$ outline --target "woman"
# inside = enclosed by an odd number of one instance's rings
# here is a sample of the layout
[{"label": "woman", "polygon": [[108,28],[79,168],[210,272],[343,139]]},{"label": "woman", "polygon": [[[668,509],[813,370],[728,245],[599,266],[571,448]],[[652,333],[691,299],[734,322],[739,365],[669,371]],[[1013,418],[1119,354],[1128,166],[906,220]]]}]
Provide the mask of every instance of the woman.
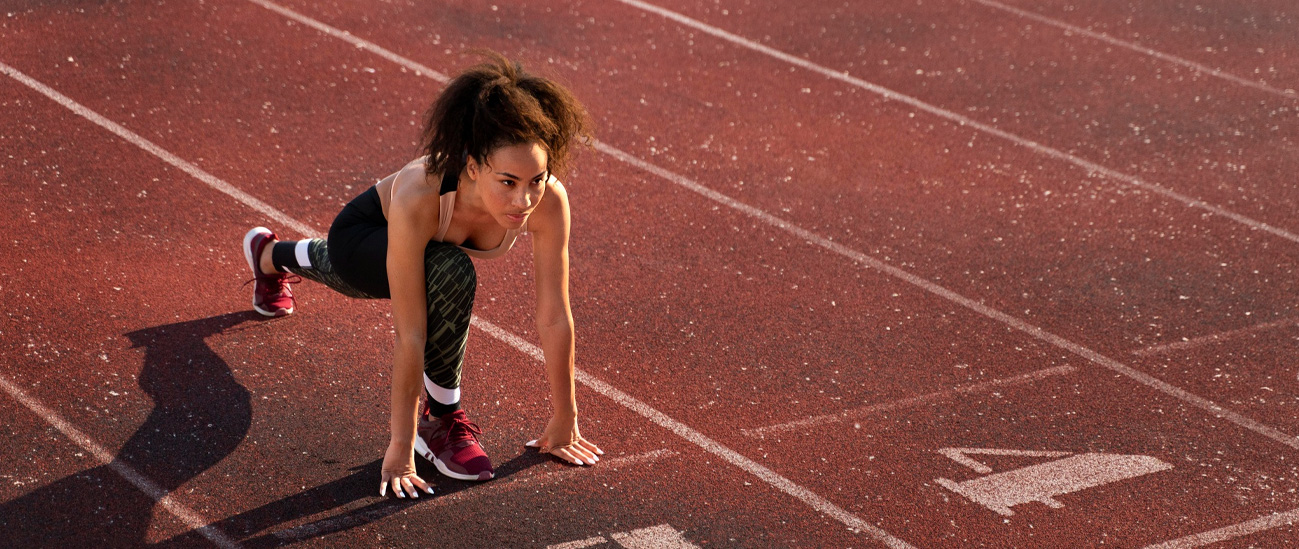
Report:
[{"label": "woman", "polygon": [[585,111],[568,90],[544,78],[533,76],[498,54],[488,52],[486,62],[466,70],[450,82],[429,111],[421,143],[425,155],[378,182],[346,205],[330,227],[327,240],[278,241],[273,231],[257,226],[244,237],[244,252],[255,277],[254,308],[265,316],[284,316],[294,311],[290,272],[322,283],[350,297],[391,299],[396,336],[392,382],[390,440],[383,462],[380,495],[390,486],[397,497],[418,497],[417,488],[433,492],[416,473],[413,452],[418,451],[444,474],[462,480],[488,480],[495,474],[476,436],[481,432],[460,407],[460,378],[476,283],[475,270],[469,257],[494,258],[508,251],[519,234],[532,234],[539,333],[555,412],[539,438],[526,444],[580,466],[597,462],[602,451],[579,434],[574,387],[574,334],[568,295],[569,204],[563,185],[551,175],[564,167],[574,139],[590,139]]}]

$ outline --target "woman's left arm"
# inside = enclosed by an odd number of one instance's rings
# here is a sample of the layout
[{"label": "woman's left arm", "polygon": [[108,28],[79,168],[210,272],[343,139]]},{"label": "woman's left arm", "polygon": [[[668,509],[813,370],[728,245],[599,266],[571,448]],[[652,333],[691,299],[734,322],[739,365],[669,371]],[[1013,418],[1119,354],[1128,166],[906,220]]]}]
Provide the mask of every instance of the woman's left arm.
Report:
[{"label": "woman's left arm", "polygon": [[572,463],[593,464],[603,452],[594,444],[584,439],[578,430],[574,366],[574,331],[568,292],[568,244],[570,225],[570,212],[565,188],[556,180],[551,179],[543,196],[527,222],[533,241],[537,305],[536,320],[550,386],[554,413],[541,437],[527,444]]}]

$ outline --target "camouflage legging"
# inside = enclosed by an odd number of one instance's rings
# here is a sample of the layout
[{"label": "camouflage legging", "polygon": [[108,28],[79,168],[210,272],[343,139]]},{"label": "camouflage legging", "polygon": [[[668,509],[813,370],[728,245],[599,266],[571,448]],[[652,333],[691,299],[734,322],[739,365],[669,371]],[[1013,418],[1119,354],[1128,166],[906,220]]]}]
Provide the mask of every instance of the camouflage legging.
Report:
[{"label": "camouflage legging", "polygon": [[[476,286],[476,272],[470,258],[456,246],[439,242],[431,242],[425,250],[425,270],[428,310],[426,343],[424,353],[425,376],[439,387],[454,389],[459,387]],[[285,266],[290,272],[323,284],[346,296],[365,299],[380,299],[386,297],[370,295],[345,281],[335,270],[330,259],[326,240],[317,238],[309,241],[308,252],[312,268]]]}]

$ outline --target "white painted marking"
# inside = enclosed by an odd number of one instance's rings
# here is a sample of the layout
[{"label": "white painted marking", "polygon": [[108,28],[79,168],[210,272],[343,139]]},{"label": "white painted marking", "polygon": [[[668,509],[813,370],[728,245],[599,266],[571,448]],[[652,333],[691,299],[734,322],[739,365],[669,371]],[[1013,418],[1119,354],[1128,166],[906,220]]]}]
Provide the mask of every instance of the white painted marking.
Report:
[{"label": "white painted marking", "polygon": [[45,406],[37,399],[28,395],[4,376],[0,376],[0,386],[12,397],[115,472],[211,542],[219,547],[226,548],[237,548],[241,545],[208,523],[206,519],[185,505],[170,497],[167,491],[130,466],[121,461],[57,413]]},{"label": "white painted marking", "polygon": [[[668,524],[662,524],[656,526],[618,533],[613,533],[609,535],[619,545],[626,549],[698,549],[698,546],[687,541],[683,534]],[[547,549],[578,549],[608,543],[608,539],[602,536],[594,537],[547,546]]]},{"label": "white painted marking", "polygon": [[1107,34],[1093,31],[1042,15],[990,0],[972,0],[975,2],[993,8],[998,9],[1082,35],[1168,62],[1186,67],[1194,71],[1223,79],[1241,85],[1292,99],[1296,97],[1296,91],[1292,89],[1283,90],[1269,85],[1263,82],[1249,80],[1187,59],[1168,54],[1134,43],[1115,38]]},{"label": "white painted marking", "polygon": [[752,437],[762,437],[768,434],[798,430],[835,423],[876,413],[904,408],[930,402],[958,394],[966,394],[985,391],[989,389],[1026,383],[1056,375],[1062,375],[1075,372],[1077,368],[1070,366],[1060,366],[1011,377],[957,387],[952,389],[842,411],[838,413],[812,417],[753,429],[741,429],[742,434]]},{"label": "white painted marking", "polygon": [[1264,231],[1289,241],[1299,243],[1299,235],[1183,194],[1176,191],[1112,169],[1063,151],[974,120],[958,113],[936,106],[870,82],[850,76],[845,72],[837,71],[764,45],[666,9],[637,0],[617,0],[623,3],[661,16],[735,44],[764,54],[836,80],[870,91],[890,100],[894,100],[948,120],[1006,140],[1040,154],[1078,166],[1088,171],[1165,197],[1193,208],[1201,209],[1226,218],[1256,230]]},{"label": "white painted marking", "polygon": [[1293,319],[1285,319],[1229,331],[1192,338],[1177,342],[1153,346],[1132,351],[1133,356],[1147,356],[1177,350],[1183,350],[1196,347],[1242,335],[1288,326],[1299,325],[1299,320]]},{"label": "white painted marking", "polygon": [[937,483],[999,514],[1009,516],[1014,514],[1010,507],[1021,504],[1036,501],[1053,508],[1064,507],[1053,497],[1173,468],[1170,464],[1149,456],[1088,453],[1026,467],[989,475],[958,483],[945,478],[934,479]]},{"label": "white painted marking", "polygon": [[1264,531],[1275,528],[1299,524],[1299,508],[1283,512],[1275,513],[1249,521],[1149,546],[1144,549],[1186,549],[1203,546]]},{"label": "white painted marking", "polygon": [[988,455],[1034,457],[1061,457],[1071,455],[1071,452],[1000,449],[970,448],[944,448],[937,451],[949,458],[982,474],[992,473],[993,469],[982,463],[967,456],[971,455]]},{"label": "white painted marking", "polygon": [[0,71],[44,95],[79,115],[143,149],[169,164],[202,181],[212,188],[229,196],[278,222],[291,228],[303,236],[310,236],[314,233],[311,228],[293,219],[267,204],[212,175],[193,164],[180,158],[118,124],[83,106],[73,100],[0,61]]},{"label": "white painted marking", "polygon": [[597,545],[607,544],[608,540],[602,536],[594,536],[594,537],[557,544],[547,546],[546,549],[581,549]]},{"label": "white painted marking", "polygon": [[[537,474],[519,474],[501,478],[453,493],[422,497],[419,504],[421,509],[433,509],[467,501],[500,496],[522,488],[536,487],[563,481],[579,474],[583,469],[565,466],[561,469]],[[288,541],[309,539],[370,523],[407,509],[409,505],[402,501],[390,500],[387,503],[281,530],[271,533],[278,539]],[[664,448],[635,455],[601,460],[600,467],[615,469],[653,462],[677,455],[678,453]]]},{"label": "white painted marking", "polygon": [[681,533],[666,523],[656,526],[639,529],[623,533],[614,533],[610,536],[620,545],[627,549],[698,549],[698,546],[687,541]]}]

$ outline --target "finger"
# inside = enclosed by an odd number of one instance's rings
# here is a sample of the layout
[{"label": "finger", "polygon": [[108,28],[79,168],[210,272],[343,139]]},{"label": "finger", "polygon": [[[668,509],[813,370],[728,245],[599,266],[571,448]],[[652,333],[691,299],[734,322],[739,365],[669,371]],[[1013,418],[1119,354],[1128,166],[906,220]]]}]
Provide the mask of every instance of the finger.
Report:
[{"label": "finger", "polygon": [[572,452],[587,462],[587,464],[593,464],[600,459],[593,453],[581,446],[574,443]]},{"label": "finger", "polygon": [[412,498],[418,498],[419,496],[418,491],[414,487],[412,482],[409,477],[404,477],[402,480],[403,488],[409,493]]},{"label": "finger", "polygon": [[387,484],[387,479],[383,479],[385,480],[381,480],[380,493],[381,498],[386,496]]},{"label": "finger", "polygon": [[579,439],[579,443],[587,450],[599,455],[603,455],[604,453],[597,445],[585,439]]},{"label": "finger", "polygon": [[552,453],[560,456],[560,457],[578,465],[586,465],[583,461],[572,452],[569,448],[565,447],[553,451]]},{"label": "finger", "polygon": [[410,477],[415,486],[416,486],[423,490],[428,494],[433,494],[434,490],[421,478],[413,475]]},{"label": "finger", "polygon": [[405,498],[405,493],[402,489],[399,478],[394,478],[391,482],[394,494],[399,498]]}]

